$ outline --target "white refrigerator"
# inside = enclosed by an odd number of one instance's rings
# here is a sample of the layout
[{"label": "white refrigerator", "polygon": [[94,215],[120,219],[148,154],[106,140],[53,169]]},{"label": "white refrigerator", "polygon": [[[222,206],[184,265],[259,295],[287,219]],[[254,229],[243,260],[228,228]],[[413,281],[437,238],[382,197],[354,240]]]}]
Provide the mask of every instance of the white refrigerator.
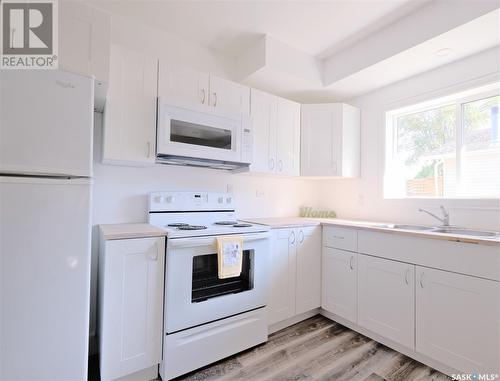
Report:
[{"label": "white refrigerator", "polygon": [[93,78],[78,75],[62,71],[46,70],[0,71],[0,380],[87,380],[90,282],[90,216],[92,161],[93,101]]}]

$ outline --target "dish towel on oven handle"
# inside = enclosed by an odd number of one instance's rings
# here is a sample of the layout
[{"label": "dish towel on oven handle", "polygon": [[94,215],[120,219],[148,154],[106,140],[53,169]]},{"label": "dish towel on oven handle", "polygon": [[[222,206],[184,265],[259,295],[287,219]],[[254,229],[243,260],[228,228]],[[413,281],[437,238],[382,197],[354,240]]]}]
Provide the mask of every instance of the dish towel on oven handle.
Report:
[{"label": "dish towel on oven handle", "polygon": [[219,279],[222,279],[240,276],[242,269],[242,256],[243,238],[240,236],[222,236],[216,238],[217,242],[218,266],[218,275]]}]

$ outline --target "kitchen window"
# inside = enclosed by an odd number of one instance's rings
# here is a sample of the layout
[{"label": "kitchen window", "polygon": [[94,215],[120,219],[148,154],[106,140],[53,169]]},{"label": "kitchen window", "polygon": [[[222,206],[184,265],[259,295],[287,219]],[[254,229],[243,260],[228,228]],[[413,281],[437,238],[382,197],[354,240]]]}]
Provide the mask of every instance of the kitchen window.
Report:
[{"label": "kitchen window", "polygon": [[386,161],[384,181],[384,193],[386,198],[411,198],[420,197],[443,198],[500,198],[500,128],[499,124],[500,90],[499,84],[493,85],[393,111],[386,113]]}]

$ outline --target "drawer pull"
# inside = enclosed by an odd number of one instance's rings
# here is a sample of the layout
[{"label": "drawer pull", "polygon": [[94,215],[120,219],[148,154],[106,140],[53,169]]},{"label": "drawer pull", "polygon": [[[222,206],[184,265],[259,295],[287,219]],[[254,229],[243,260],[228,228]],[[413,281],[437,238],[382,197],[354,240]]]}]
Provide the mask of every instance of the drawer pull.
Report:
[{"label": "drawer pull", "polygon": [[345,237],[343,236],[338,236],[334,235],[333,237],[332,235],[332,238],[337,239],[345,239]]}]

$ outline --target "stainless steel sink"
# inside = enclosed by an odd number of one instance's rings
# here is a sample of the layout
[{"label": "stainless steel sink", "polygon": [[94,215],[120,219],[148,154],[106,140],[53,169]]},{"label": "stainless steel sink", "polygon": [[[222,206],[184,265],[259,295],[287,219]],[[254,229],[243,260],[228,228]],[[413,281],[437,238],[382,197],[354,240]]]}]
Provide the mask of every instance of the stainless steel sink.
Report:
[{"label": "stainless steel sink", "polygon": [[445,227],[441,227],[439,228],[435,228],[430,231],[433,232],[437,233],[454,234],[481,237],[495,237],[500,235],[500,233],[488,231],[484,231],[465,229],[461,228]]},{"label": "stainless steel sink", "polygon": [[412,225],[400,224],[396,224],[391,227],[395,229],[408,230],[427,231],[434,229],[433,227],[430,227],[418,225]]}]

